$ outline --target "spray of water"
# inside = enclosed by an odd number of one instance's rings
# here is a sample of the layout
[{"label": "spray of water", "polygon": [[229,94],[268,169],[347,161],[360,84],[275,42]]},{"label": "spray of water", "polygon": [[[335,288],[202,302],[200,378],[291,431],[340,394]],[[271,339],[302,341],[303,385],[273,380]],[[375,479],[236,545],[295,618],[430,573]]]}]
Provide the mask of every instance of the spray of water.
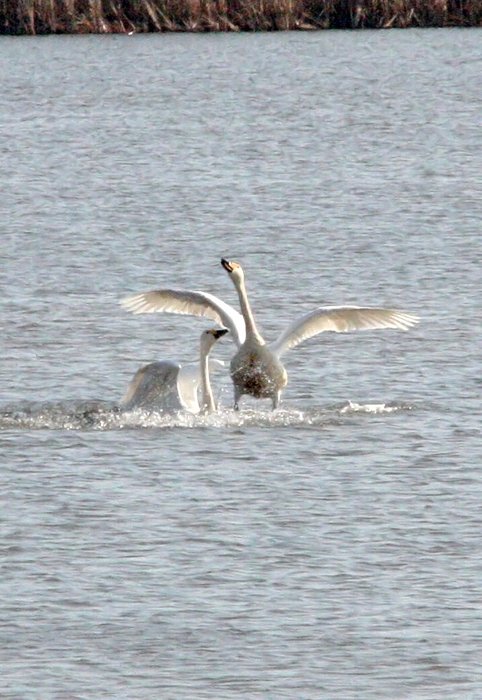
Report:
[{"label": "spray of water", "polygon": [[148,411],[139,409],[124,412],[116,404],[100,401],[81,401],[77,402],[63,402],[25,403],[0,409],[0,430],[16,429],[21,430],[86,430],[105,431],[131,429],[169,429],[178,428],[191,429],[214,428],[218,429],[248,427],[279,428],[297,426],[325,426],[341,421],[358,414],[380,415],[412,410],[411,406],[406,404],[372,403],[362,404],[350,401],[342,405],[322,407],[310,407],[305,410],[287,407],[276,410],[247,408],[240,411],[222,408],[215,413],[206,415],[195,415],[185,412]]}]

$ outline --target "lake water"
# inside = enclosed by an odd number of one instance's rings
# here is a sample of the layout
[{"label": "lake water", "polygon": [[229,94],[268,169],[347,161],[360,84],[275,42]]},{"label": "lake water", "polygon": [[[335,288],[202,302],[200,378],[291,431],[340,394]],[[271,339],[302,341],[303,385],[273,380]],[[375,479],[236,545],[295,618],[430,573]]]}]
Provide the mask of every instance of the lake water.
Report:
[{"label": "lake water", "polygon": [[[429,700],[482,699],[481,332],[482,113],[480,29],[370,32],[2,38],[0,44],[4,90],[1,104],[0,233],[1,246],[0,549],[0,655],[2,700],[173,699]],[[165,315],[131,316],[117,304],[126,294],[158,287],[198,288],[238,305],[233,286],[218,262],[222,255],[242,262],[257,319],[267,338],[273,340],[291,319],[323,303],[393,306],[420,314],[421,324],[407,332],[387,331],[320,335],[285,356],[290,380],[280,409],[272,414],[267,403],[246,399],[234,414],[229,377],[218,371],[212,380],[222,408],[212,417],[116,412],[115,407],[137,367],[154,359],[194,360],[206,320]],[[214,348],[213,357],[228,360],[234,348],[227,336]]]}]

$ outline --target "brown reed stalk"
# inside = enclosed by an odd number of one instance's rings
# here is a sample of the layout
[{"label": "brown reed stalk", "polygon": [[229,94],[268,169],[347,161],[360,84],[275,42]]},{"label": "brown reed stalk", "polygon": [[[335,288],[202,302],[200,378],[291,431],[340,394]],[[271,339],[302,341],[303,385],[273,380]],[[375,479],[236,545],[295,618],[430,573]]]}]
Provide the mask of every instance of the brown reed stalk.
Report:
[{"label": "brown reed stalk", "polygon": [[0,0],[0,33],[17,34],[107,32],[219,31],[262,31],[321,28],[381,28],[419,26],[482,26],[482,0]]}]

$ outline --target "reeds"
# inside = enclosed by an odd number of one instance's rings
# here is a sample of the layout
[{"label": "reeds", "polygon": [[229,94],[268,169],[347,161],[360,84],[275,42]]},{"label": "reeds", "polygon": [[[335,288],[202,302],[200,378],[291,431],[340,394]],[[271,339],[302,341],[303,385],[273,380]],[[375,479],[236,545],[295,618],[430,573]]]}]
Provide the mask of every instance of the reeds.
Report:
[{"label": "reeds", "polygon": [[482,0],[0,0],[0,34],[103,33],[159,32],[170,31],[261,31],[332,28],[378,28],[424,26],[482,26]]}]

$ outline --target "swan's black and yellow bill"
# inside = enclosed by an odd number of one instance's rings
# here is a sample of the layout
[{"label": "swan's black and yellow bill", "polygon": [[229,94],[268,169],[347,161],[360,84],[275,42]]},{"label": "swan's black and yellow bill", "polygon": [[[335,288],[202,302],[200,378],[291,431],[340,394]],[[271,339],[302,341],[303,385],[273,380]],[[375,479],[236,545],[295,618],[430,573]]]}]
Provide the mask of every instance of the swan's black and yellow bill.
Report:
[{"label": "swan's black and yellow bill", "polygon": [[223,267],[226,271],[230,273],[233,271],[234,267],[233,263],[224,258],[222,258],[221,261],[221,263]]},{"label": "swan's black and yellow bill", "polygon": [[220,338],[230,331],[226,328],[222,328],[220,329],[214,329],[211,331],[216,340]]}]

